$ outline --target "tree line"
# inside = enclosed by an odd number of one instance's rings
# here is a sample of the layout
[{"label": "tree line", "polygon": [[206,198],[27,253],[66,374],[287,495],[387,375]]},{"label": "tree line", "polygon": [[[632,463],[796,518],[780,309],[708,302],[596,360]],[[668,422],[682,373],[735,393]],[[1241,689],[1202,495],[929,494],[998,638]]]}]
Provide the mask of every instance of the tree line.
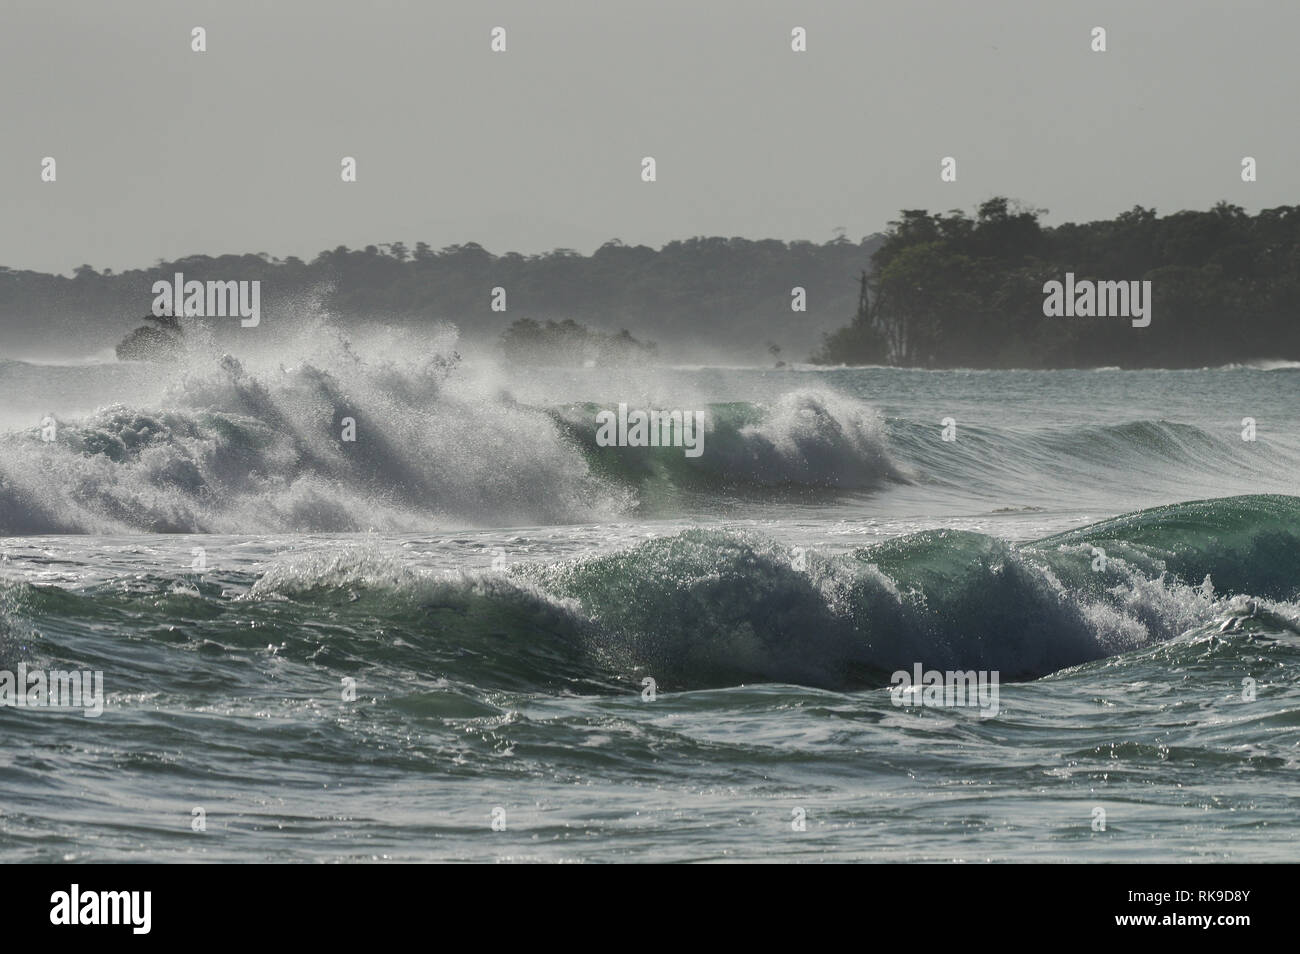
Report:
[{"label": "tree line", "polygon": [[[1042,227],[1040,211],[999,196],[982,203],[972,217],[959,210],[942,213],[905,209],[889,227],[862,274],[858,305],[851,322],[826,336],[813,361],[825,364],[875,364],[918,367],[1198,367],[1265,359],[1300,359],[1300,206],[1266,209],[1253,216],[1224,201],[1207,211],[1184,211],[1161,217],[1140,205],[1110,220]],[[1068,271],[1081,281],[1150,280],[1153,322],[1140,330],[1117,318],[1048,318],[1043,313],[1045,283],[1062,280]]]},{"label": "tree line", "polygon": [[[816,363],[943,367],[1193,367],[1265,359],[1300,359],[1300,207],[1278,207],[1250,215],[1231,203],[1163,216],[1140,205],[1109,220],[1044,227],[1041,211],[1000,196],[982,203],[973,213],[903,210],[884,232],[853,243],[841,234],[826,243],[701,237],[671,242],[658,249],[611,240],[587,256],[567,248],[536,255],[493,254],[474,242],[441,248],[397,242],[323,251],[310,261],[257,254],[188,257],[119,273],[83,265],[70,276],[0,268],[0,357],[22,352],[109,349],[137,324],[152,302],[152,284],[181,272],[191,280],[261,280],[263,311],[275,317],[322,308],[342,326],[374,322],[416,327],[451,321],[465,342],[548,363],[678,362],[798,360],[808,354]],[[1151,280],[1153,323],[1140,329],[1116,318],[1050,318],[1043,315],[1044,285],[1070,274],[1083,281]],[[216,340],[241,333],[236,321],[214,326]],[[806,311],[792,310],[792,291],[803,288]],[[278,321],[270,320],[257,333],[275,335]]]},{"label": "tree line", "polygon": [[[83,264],[71,277],[0,268],[0,344],[6,351],[60,340],[111,347],[140,322],[152,301],[151,284],[182,272],[187,280],[261,280],[263,322],[257,333],[275,335],[278,315],[319,307],[344,328],[369,321],[416,328],[448,321],[458,326],[463,340],[500,348],[502,334],[517,321],[583,324],[595,334],[617,335],[624,330],[638,341],[658,341],[660,360],[696,363],[725,356],[769,362],[774,344],[789,356],[806,356],[828,331],[853,313],[858,271],[879,240],[878,235],[853,243],[841,234],[824,243],[703,237],[671,242],[658,249],[611,240],[587,256],[566,248],[535,255],[494,254],[474,242],[435,249],[422,242],[410,247],[400,242],[323,251],[310,261],[256,254],[187,257],[119,273]],[[805,288],[807,311],[792,312],[792,288]],[[236,322],[214,325],[217,336],[240,334]],[[504,289],[504,310],[494,310],[494,288]]]}]

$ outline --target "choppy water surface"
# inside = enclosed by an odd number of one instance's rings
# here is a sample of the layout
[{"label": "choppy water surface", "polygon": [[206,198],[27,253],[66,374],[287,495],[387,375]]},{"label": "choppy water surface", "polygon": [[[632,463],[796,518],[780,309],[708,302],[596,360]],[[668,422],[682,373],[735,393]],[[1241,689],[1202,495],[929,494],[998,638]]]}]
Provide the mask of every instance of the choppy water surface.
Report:
[{"label": "choppy water surface", "polygon": [[[1171,372],[955,372],[689,369],[501,375],[437,352],[331,345],[324,336],[298,362],[200,359],[164,371],[137,365],[55,368],[0,362],[0,669],[102,670],[104,714],[0,706],[0,860],[36,860],[1296,860],[1300,754],[1300,446],[1300,371],[1284,367]],[[593,415],[616,404],[707,411],[703,454],[597,446]],[[894,705],[890,674],[915,666],[998,672],[998,709]],[[338,441],[342,417],[355,419],[358,441]]]}]

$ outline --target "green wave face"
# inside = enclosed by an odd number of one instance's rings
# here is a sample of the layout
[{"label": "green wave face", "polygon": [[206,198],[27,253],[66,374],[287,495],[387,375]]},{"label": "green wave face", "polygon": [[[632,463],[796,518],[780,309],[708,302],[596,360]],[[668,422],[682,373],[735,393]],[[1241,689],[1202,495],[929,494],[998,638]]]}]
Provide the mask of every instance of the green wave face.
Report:
[{"label": "green wave face", "polygon": [[998,670],[1006,680],[1029,678],[1197,634],[1256,632],[1292,637],[1300,626],[1300,498],[1270,495],[1205,500],[1140,511],[1021,545],[978,533],[944,528],[908,535],[846,553],[795,552],[756,533],[697,529],[642,542],[612,554],[548,563],[521,563],[504,572],[441,574],[341,546],[302,560],[291,554],[261,574],[236,573],[195,583],[170,576],[136,576],[80,592],[23,582],[6,584],[0,597],[0,663],[43,647],[42,633],[93,646],[103,632],[127,632],[146,642],[184,645],[215,658],[236,658],[275,643],[283,657],[302,661],[343,660],[442,678],[474,689],[603,691],[651,676],[668,690],[772,682],[836,689],[885,685],[889,673],[921,661],[938,668]]},{"label": "green wave face", "polygon": [[89,638],[102,631],[130,631],[144,640],[185,645],[218,658],[236,658],[275,643],[282,658],[308,663],[340,661],[449,680],[467,690],[606,691],[652,677],[667,690],[773,682],[834,689],[880,686],[919,660],[938,668],[997,670],[1005,680],[1035,678],[1073,666],[1221,630],[1292,635],[1297,631],[1297,498],[1248,496],[1148,510],[1020,546],[980,533],[934,529],[839,554],[793,551],[757,534],[698,529],[642,542],[612,554],[548,563],[521,563],[504,572],[445,574],[345,546],[286,558],[256,576],[237,573],[195,584],[170,577],[138,577],[80,593],[25,583],[7,586],[0,656],[22,656],[24,633],[47,632]]},{"label": "green wave face", "polygon": [[846,492],[872,491],[904,479],[888,452],[884,420],[865,405],[830,393],[805,390],[791,392],[769,407],[745,402],[715,403],[699,408],[675,409],[704,414],[705,426],[702,453],[689,457],[680,446],[599,446],[597,440],[596,415],[617,408],[588,403],[553,409],[548,412],[582,454],[594,476],[636,489],[641,512],[676,512],[688,503],[706,505],[727,499],[827,499]]},{"label": "green wave face", "polygon": [[1174,504],[1136,512],[1040,540],[1032,546],[1042,553],[1082,546],[1104,549],[1109,563],[1118,560],[1150,576],[1166,573],[1187,584],[1199,584],[1208,576],[1218,591],[1294,601],[1300,593],[1300,498],[1280,495],[1252,495]]}]

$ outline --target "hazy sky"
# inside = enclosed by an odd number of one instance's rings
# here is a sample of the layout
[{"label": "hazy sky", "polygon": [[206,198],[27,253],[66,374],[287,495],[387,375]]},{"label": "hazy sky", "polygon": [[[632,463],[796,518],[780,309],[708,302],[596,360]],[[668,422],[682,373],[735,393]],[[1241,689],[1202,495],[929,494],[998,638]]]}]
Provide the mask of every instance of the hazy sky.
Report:
[{"label": "hazy sky", "polygon": [[[258,252],[307,258],[340,244],[479,242],[492,251],[590,250],[611,238],[654,246],[696,234],[827,241],[839,225],[854,239],[879,229],[902,208],[965,208],[1002,193],[1050,210],[1047,223],[1107,217],[1140,203],[1165,213],[1228,199],[1250,210],[1299,202],[1300,1],[1294,0],[979,0],[497,0],[398,2],[319,0],[4,0],[0,6],[0,266],[66,272],[82,262],[118,270],[194,253]],[[958,159],[958,182],[940,183],[939,160]],[[359,182],[340,181],[341,157],[356,156]],[[1090,51],[1092,27],[1108,28],[1108,53]],[[1241,182],[1240,159],[1257,158],[1259,182]],[[488,49],[493,26],[507,28],[507,53]],[[190,52],[193,26],[207,28],[208,52]],[[641,157],[656,157],[658,182],[641,182]],[[57,159],[57,183],[39,181],[44,156]],[[794,26],[807,29],[808,52],[790,51]]]}]

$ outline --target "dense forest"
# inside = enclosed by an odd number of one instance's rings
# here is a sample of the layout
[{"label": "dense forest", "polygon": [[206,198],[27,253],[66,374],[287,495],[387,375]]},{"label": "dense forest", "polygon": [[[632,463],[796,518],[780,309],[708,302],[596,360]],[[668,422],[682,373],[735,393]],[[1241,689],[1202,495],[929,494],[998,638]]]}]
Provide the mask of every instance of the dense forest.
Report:
[{"label": "dense forest", "polygon": [[[905,209],[870,258],[870,275],[864,274],[857,312],[848,325],[828,335],[813,361],[828,364],[882,364],[929,367],[1197,367],[1264,359],[1300,360],[1300,207],[1278,207],[1253,216],[1223,201],[1207,212],[1185,211],[1163,217],[1139,206],[1110,220],[1045,228],[1039,222],[1040,211],[996,197],[980,205],[974,219],[959,211],[937,214]],[[1063,280],[1068,271],[1081,281],[1150,280],[1153,303],[1151,325],[1142,329],[1115,317],[1044,317],[1044,283]]]},{"label": "dense forest", "polygon": [[[824,244],[708,237],[672,242],[658,250],[610,241],[588,256],[564,248],[540,255],[494,254],[473,243],[442,248],[398,243],[322,252],[311,261],[258,254],[190,257],[117,274],[83,265],[71,277],[0,268],[0,357],[88,354],[112,349],[151,307],[153,282],[182,272],[187,280],[261,280],[263,320],[258,329],[241,329],[237,321],[209,321],[217,338],[257,333],[271,340],[299,317],[319,310],[344,327],[376,322],[416,328],[451,321],[467,346],[482,346],[515,361],[575,364],[663,361],[684,363],[797,361],[812,352],[815,363],[950,367],[1193,367],[1263,359],[1300,360],[1300,206],[1266,209],[1253,216],[1230,204],[1166,215],[1139,206],[1111,220],[1043,227],[1038,210],[994,197],[973,213],[903,210],[886,232],[853,243],[841,234]],[[1068,271],[1078,280],[1152,282],[1152,323],[1143,329],[1117,318],[1044,317],[1044,283],[1063,279]],[[806,311],[792,310],[792,288],[805,290]]]},{"label": "dense forest", "polygon": [[[83,264],[72,277],[0,268],[0,357],[111,350],[151,307],[153,283],[182,272],[187,280],[260,280],[263,320],[257,329],[239,329],[239,322],[211,322],[218,337],[257,334],[271,339],[296,316],[320,308],[344,328],[366,322],[419,327],[446,321],[457,325],[465,342],[500,350],[503,332],[516,321],[582,323],[594,332],[658,342],[659,360],[687,363],[728,360],[772,362],[773,346],[795,359],[808,355],[827,332],[853,315],[857,294],[857,275],[880,240],[879,235],[854,243],[841,234],[826,242],[699,238],[672,242],[659,249],[610,241],[588,256],[564,248],[540,255],[494,254],[473,243],[435,250],[422,242],[410,248],[399,242],[356,250],[340,247],[320,254],[310,261],[257,254],[191,257],[116,274]],[[806,289],[806,312],[792,311],[792,288]],[[493,309],[493,288],[505,289],[504,311]]]}]

